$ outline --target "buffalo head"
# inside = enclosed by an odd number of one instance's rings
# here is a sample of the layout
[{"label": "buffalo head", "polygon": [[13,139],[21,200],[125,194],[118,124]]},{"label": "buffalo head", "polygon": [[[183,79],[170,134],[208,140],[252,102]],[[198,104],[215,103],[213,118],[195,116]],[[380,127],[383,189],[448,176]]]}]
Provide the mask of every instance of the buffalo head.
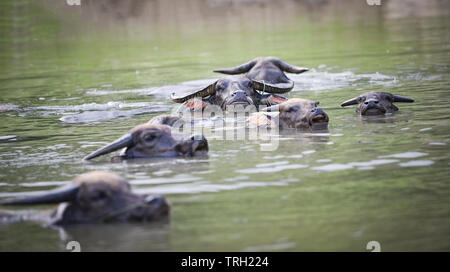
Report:
[{"label": "buffalo head", "polygon": [[282,92],[288,92],[293,88],[294,82],[287,77],[283,72],[295,73],[297,74],[305,72],[309,70],[308,68],[294,66],[274,57],[258,57],[244,64],[231,68],[213,70],[216,72],[233,75],[238,74],[247,73],[246,77],[260,85],[265,85],[266,89],[271,88],[285,90]]},{"label": "buffalo head", "polygon": [[[242,106],[265,104],[276,103],[275,100],[285,100],[285,98],[274,95],[277,93],[284,93],[289,91],[293,87],[287,86],[273,86],[241,76],[229,76],[217,80],[208,86],[193,92],[183,97],[175,97],[173,93],[171,97],[174,102],[181,103],[185,102],[193,98],[199,97],[204,99],[208,103],[220,106],[224,111],[228,105],[244,105]],[[262,91],[269,94],[261,94],[257,91]]]},{"label": "buffalo head", "polygon": [[59,225],[64,225],[82,223],[107,222],[149,221],[165,217],[168,215],[170,209],[169,205],[163,196],[153,196],[139,195],[132,192],[129,183],[119,176],[111,172],[93,171],[81,175],[75,178],[69,186],[64,187],[36,196],[26,198],[7,200],[0,203],[3,205],[26,205],[49,204],[59,203],[59,205],[50,215],[50,224]]},{"label": "buffalo head", "polygon": [[391,113],[399,109],[392,103],[397,102],[406,102],[410,103],[415,101],[413,99],[389,93],[383,92],[369,92],[359,96],[346,101],[341,104],[341,108],[342,107],[353,105],[358,105],[356,112],[362,115],[382,115],[387,113]]},{"label": "buffalo head", "polygon": [[119,158],[126,159],[140,158],[161,157],[190,156],[201,155],[208,153],[208,143],[206,139],[203,135],[193,135],[186,137],[182,135],[172,135],[170,126],[146,123],[139,125],[123,136],[115,141],[85,157],[84,160],[89,160],[96,157],[113,152],[119,149],[125,148]]}]

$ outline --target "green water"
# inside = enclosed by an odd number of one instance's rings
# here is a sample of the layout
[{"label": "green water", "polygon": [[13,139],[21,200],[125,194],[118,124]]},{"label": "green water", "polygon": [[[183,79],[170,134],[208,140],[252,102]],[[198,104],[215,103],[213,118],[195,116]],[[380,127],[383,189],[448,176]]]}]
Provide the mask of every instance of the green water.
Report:
[{"label": "green water", "polygon": [[[77,175],[90,170],[111,170],[127,178],[137,192],[164,194],[173,206],[169,222],[75,226],[62,230],[47,228],[37,223],[0,224],[0,251],[54,250],[63,251],[68,240],[80,241],[82,250],[211,251],[365,251],[368,241],[379,241],[382,251],[450,250],[450,148],[450,66],[450,25],[447,8],[439,15],[393,18],[386,16],[384,7],[360,7],[364,14],[351,19],[338,14],[327,20],[320,19],[321,11],[313,10],[311,14],[291,14],[277,21],[258,18],[252,24],[243,16],[230,23],[214,17],[205,18],[200,22],[182,22],[183,27],[171,25],[112,27],[98,25],[79,17],[82,13],[74,7],[59,10],[48,5],[23,1],[6,1],[1,4],[0,105],[14,105],[14,110],[0,111],[0,197],[9,197],[54,188],[68,182]],[[295,88],[288,96],[318,100],[330,117],[329,134],[282,132],[277,151],[261,151],[259,141],[209,139],[210,153],[208,158],[158,160],[109,163],[109,155],[90,163],[81,162],[82,157],[156,115],[169,112],[176,105],[167,98],[172,91],[203,86],[220,75],[212,73],[212,69],[237,65],[256,57],[270,55],[278,57],[292,64],[312,68],[309,72],[299,75],[289,75],[295,82]],[[380,118],[361,118],[356,115],[353,108],[339,108],[340,102],[374,89],[415,98],[414,104],[398,104],[400,112]]]}]

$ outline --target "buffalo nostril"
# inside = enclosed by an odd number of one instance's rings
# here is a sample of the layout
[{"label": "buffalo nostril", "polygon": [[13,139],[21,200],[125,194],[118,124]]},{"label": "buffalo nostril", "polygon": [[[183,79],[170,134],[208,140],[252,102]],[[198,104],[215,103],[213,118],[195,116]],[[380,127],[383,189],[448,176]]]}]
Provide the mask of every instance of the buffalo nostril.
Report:
[{"label": "buffalo nostril", "polygon": [[367,101],[363,103],[366,105],[368,105],[370,103]]},{"label": "buffalo nostril", "polygon": [[378,104],[380,102],[377,100],[373,102],[376,104]]},{"label": "buffalo nostril", "polygon": [[324,114],[324,110],[323,112],[322,108],[315,108],[310,111],[318,114]]},{"label": "buffalo nostril", "polygon": [[206,139],[203,134],[195,134],[191,136],[190,139],[190,140],[195,141],[195,140],[200,141],[205,141]]},{"label": "buffalo nostril", "polygon": [[165,199],[164,196],[149,196],[147,198],[146,196],[145,202],[148,204],[153,204],[151,205],[160,204],[164,203]]}]

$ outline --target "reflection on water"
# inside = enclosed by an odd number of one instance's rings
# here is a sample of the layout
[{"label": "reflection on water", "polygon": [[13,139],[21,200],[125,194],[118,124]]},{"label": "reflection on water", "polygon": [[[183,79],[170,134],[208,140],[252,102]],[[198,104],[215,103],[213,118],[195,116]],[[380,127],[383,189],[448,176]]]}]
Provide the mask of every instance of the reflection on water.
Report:
[{"label": "reflection on water", "polygon": [[[81,9],[54,2],[7,1],[3,4],[11,11],[3,17],[0,63],[2,69],[0,93],[0,198],[34,194],[63,185],[81,173],[93,170],[111,170],[127,178],[138,193],[165,194],[173,208],[170,221],[151,224],[132,224],[77,226],[66,229],[45,228],[37,223],[0,224],[0,250],[64,250],[68,240],[79,240],[83,250],[139,250],[162,251],[215,250],[249,251],[348,250],[364,251],[368,241],[379,241],[383,250],[450,250],[449,151],[450,131],[448,106],[450,102],[448,4],[441,1],[418,1],[415,8],[391,0],[378,7],[368,7],[365,2],[307,1],[241,1],[176,1],[178,5],[161,1],[124,1],[112,7],[106,1],[82,1]],[[181,94],[209,84],[221,75],[211,73],[216,67],[231,67],[256,57],[273,55],[297,65],[312,68],[307,74],[287,75],[295,81],[295,88],[288,96],[318,100],[330,117],[329,131],[317,133],[281,131],[277,151],[261,151],[261,140],[229,140],[211,136],[209,157],[204,158],[187,158],[140,160],[110,163],[108,155],[93,162],[81,162],[84,156],[158,114],[171,112],[176,105],[168,99],[172,91]],[[383,91],[415,98],[415,103],[399,105],[400,111],[387,116],[361,117],[354,112],[355,107],[339,108],[342,101],[368,91]]]}]

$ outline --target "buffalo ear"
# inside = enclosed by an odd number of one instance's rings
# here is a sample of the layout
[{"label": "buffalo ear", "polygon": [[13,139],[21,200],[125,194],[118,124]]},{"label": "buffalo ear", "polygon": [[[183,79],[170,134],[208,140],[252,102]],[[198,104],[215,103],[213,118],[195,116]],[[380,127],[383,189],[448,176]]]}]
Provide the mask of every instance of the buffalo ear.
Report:
[{"label": "buffalo ear", "polygon": [[202,99],[198,98],[193,98],[183,103],[182,106],[186,107],[193,111],[197,111],[202,110],[209,104]]},{"label": "buffalo ear", "polygon": [[269,106],[274,105],[280,104],[281,103],[289,99],[286,99],[288,98],[279,95],[273,94],[269,94],[271,95],[266,95],[260,100],[260,104]]}]

